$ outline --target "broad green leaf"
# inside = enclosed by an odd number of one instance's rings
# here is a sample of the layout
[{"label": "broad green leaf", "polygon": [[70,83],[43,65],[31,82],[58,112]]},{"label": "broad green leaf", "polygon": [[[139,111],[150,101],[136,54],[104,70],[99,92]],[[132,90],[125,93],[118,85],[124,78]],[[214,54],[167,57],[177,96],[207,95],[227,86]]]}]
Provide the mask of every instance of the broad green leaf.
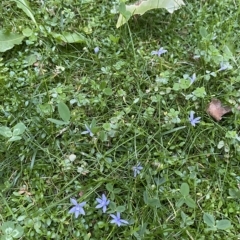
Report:
[{"label": "broad green leaf", "polygon": [[189,185],[186,183],[182,183],[180,190],[181,193],[184,197],[189,195]]},{"label": "broad green leaf", "polygon": [[21,44],[23,39],[24,39],[24,36],[20,34],[16,33],[4,32],[6,31],[0,30],[0,52],[4,52],[14,47],[14,45],[16,45]]},{"label": "broad green leaf", "polygon": [[223,219],[224,220],[217,221],[216,227],[219,229],[224,230],[229,229],[231,226],[231,222],[229,220]]},{"label": "broad green leaf", "polygon": [[27,0],[14,0],[12,1],[16,2],[17,6],[25,12],[27,16],[31,18],[31,19],[34,23],[37,27],[38,26],[33,14],[32,10],[31,9]]},{"label": "broad green leaf", "polygon": [[203,217],[204,223],[205,223],[210,227],[214,227],[215,225],[215,220],[213,215],[206,213],[204,213]]},{"label": "broad green leaf", "polygon": [[176,207],[179,208],[185,203],[185,199],[184,198],[180,198],[176,203]]},{"label": "broad green leaf", "polygon": [[125,206],[119,206],[116,208],[116,212],[120,212],[120,213],[125,211]]},{"label": "broad green leaf", "polygon": [[103,126],[104,130],[109,131],[111,130],[111,124],[109,123],[104,123]]},{"label": "broad green leaf", "polygon": [[0,226],[0,230],[1,229],[3,233],[7,233],[8,228],[9,229],[13,229],[12,230],[15,228],[14,223],[15,222],[9,221],[2,223],[2,226]]},{"label": "broad green leaf", "polygon": [[106,184],[106,188],[109,192],[113,192],[113,185],[111,183],[107,183],[109,184]]},{"label": "broad green leaf", "polygon": [[233,54],[227,45],[224,45],[223,50],[224,54],[224,58],[228,60],[233,58]]},{"label": "broad green leaf", "polygon": [[30,37],[32,35],[33,31],[29,28],[26,28],[22,30],[23,35],[26,37]]},{"label": "broad green leaf", "polygon": [[186,203],[188,207],[193,208],[197,207],[196,206],[195,201],[189,196],[188,195],[185,199],[185,203]]},{"label": "broad green leaf", "polygon": [[130,5],[126,5],[126,9],[125,7],[120,5],[120,10],[119,8],[120,14],[117,23],[116,27],[118,28],[127,22],[129,14],[131,14],[131,16],[137,14],[142,15],[146,12],[153,9],[160,8],[165,8],[168,12],[172,13],[176,10],[180,8],[185,3],[181,0],[142,0],[138,1],[134,4]]},{"label": "broad green leaf", "polygon": [[49,118],[47,118],[47,120],[57,125],[65,125],[70,123],[66,122],[60,120]]},{"label": "broad green leaf", "polygon": [[182,211],[181,210],[181,215],[183,222],[185,222],[188,216]]},{"label": "broad green leaf", "polygon": [[204,98],[206,96],[206,92],[204,87],[197,87],[199,88],[195,88],[197,89],[193,91],[193,93],[196,97],[200,98]]},{"label": "broad green leaf", "polygon": [[4,136],[4,137],[8,138],[12,137],[12,132],[10,128],[3,126],[4,127],[0,127],[0,135]]},{"label": "broad green leaf", "polygon": [[202,38],[206,38],[208,35],[206,28],[202,27],[200,27],[199,32],[202,37]]},{"label": "broad green leaf", "polygon": [[158,198],[150,198],[147,193],[148,192],[144,191],[143,196],[143,197],[145,204],[146,204],[152,207],[160,207],[160,202]]},{"label": "broad green leaf", "polygon": [[25,58],[25,62],[26,62],[24,65],[25,67],[30,66],[37,62],[37,56],[34,54],[32,54],[30,55]]},{"label": "broad green leaf", "polygon": [[126,10],[126,6],[125,3],[121,2],[119,6],[119,9],[120,15],[121,13],[127,22],[129,20],[131,16],[131,12]]},{"label": "broad green leaf", "polygon": [[23,123],[19,122],[21,123],[16,124],[13,129],[13,136],[15,136],[23,134],[26,128],[26,127]]},{"label": "broad green leaf", "polygon": [[61,33],[63,34],[55,33],[53,31],[52,36],[56,39],[66,43],[84,43],[86,40],[84,36],[79,33],[73,33],[65,32]]},{"label": "broad green leaf", "polygon": [[160,178],[154,178],[154,180],[156,184],[157,185],[162,185],[163,184],[168,180],[164,177]]},{"label": "broad green leaf", "polygon": [[145,204],[149,203],[148,202],[148,198],[149,199],[148,195],[146,191],[144,191],[143,194],[143,199]]},{"label": "broad green leaf", "polygon": [[19,225],[17,225],[14,230],[12,236],[15,238],[19,238],[23,235],[24,231],[22,227]]},{"label": "broad green leaf", "polygon": [[240,190],[230,189],[229,190],[229,194],[232,198],[236,198],[240,199]]},{"label": "broad green leaf", "polygon": [[61,102],[59,102],[58,106],[58,110],[59,114],[63,121],[68,122],[70,119],[70,111],[68,107],[65,103]]},{"label": "broad green leaf", "polygon": [[161,206],[160,201],[158,198],[149,198],[147,204],[152,207],[155,208],[157,208]]},{"label": "broad green leaf", "polygon": [[225,144],[224,141],[221,140],[218,144],[217,147],[219,149],[223,148]]},{"label": "broad green leaf", "polygon": [[113,90],[112,92],[111,88],[105,88],[103,91],[104,94],[110,96],[113,94]]},{"label": "broad green leaf", "polygon": [[11,142],[20,140],[23,138],[20,136],[13,136],[7,140],[9,141],[7,142]]}]

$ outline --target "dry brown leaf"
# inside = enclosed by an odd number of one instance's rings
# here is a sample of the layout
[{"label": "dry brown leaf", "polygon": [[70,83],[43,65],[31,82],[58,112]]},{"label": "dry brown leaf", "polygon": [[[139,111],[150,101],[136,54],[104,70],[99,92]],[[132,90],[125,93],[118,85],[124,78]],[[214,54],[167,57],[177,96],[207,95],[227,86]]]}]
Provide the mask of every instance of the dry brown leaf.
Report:
[{"label": "dry brown leaf", "polygon": [[212,99],[207,109],[207,113],[211,116],[216,120],[219,121],[221,120],[223,115],[227,113],[231,112],[231,108],[227,106],[225,107],[223,107],[221,101],[217,99]]}]

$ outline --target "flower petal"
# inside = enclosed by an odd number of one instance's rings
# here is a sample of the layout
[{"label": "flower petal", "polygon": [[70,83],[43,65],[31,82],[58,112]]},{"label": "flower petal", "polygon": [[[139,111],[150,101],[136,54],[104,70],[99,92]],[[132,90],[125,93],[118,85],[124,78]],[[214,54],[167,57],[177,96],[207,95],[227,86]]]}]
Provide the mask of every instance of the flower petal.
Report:
[{"label": "flower petal", "polygon": [[129,222],[125,220],[121,219],[120,218],[121,223],[128,224],[129,224]]},{"label": "flower petal", "polygon": [[83,202],[77,205],[80,207],[81,207],[85,206],[86,202]]},{"label": "flower petal", "polygon": [[79,214],[80,214],[79,211],[75,211],[75,218],[78,218]]},{"label": "flower petal", "polygon": [[85,215],[85,212],[83,208],[80,208],[79,211],[82,215]]},{"label": "flower petal", "polygon": [[110,214],[110,216],[114,219],[118,218],[113,214]]},{"label": "flower petal", "polygon": [[77,205],[78,204],[76,199],[72,198],[70,198],[70,200],[73,205]]},{"label": "flower petal", "polygon": [[76,207],[72,207],[69,211],[68,213],[75,213],[76,209],[75,211]]},{"label": "flower petal", "polygon": [[103,206],[101,202],[100,204],[99,204],[94,208],[102,208]]},{"label": "flower petal", "polygon": [[107,209],[106,205],[104,205],[103,208],[103,213],[105,213]]}]

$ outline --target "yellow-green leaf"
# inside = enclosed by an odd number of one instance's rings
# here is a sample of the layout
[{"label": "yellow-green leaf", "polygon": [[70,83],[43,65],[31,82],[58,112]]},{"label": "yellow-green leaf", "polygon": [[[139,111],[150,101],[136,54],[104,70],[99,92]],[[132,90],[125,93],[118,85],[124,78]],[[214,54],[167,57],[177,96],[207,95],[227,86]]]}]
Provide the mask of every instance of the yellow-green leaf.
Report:
[{"label": "yellow-green leaf", "polygon": [[31,9],[27,0],[14,0],[12,1],[16,2],[17,6],[25,12],[27,16],[31,18],[31,20],[36,24],[34,25],[38,26],[33,14],[33,13]]},{"label": "yellow-green leaf", "polygon": [[124,17],[120,10],[120,14],[121,13],[118,19],[118,21],[116,27],[118,28],[127,22],[129,18],[129,14],[133,15],[137,14],[142,15],[146,12],[152,9],[161,8],[165,8],[168,12],[172,13],[176,10],[180,8],[185,3],[181,0],[140,0],[142,1],[138,1],[134,4],[130,5],[126,5],[126,7],[124,10],[125,14],[126,13]]},{"label": "yellow-green leaf", "polygon": [[0,30],[0,52],[4,52],[14,47],[14,45],[21,44],[24,37],[23,35],[17,33],[5,32],[2,30]]}]

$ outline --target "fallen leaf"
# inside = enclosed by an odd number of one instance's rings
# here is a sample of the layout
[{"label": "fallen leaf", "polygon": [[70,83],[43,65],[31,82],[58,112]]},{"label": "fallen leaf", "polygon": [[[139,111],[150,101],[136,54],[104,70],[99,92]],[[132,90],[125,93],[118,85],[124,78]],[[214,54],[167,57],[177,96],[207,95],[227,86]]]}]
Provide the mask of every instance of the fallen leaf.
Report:
[{"label": "fallen leaf", "polygon": [[221,101],[217,99],[212,99],[207,109],[207,113],[211,116],[216,120],[219,121],[221,120],[223,115],[227,113],[231,112],[231,108],[227,106],[225,107],[223,107]]}]

